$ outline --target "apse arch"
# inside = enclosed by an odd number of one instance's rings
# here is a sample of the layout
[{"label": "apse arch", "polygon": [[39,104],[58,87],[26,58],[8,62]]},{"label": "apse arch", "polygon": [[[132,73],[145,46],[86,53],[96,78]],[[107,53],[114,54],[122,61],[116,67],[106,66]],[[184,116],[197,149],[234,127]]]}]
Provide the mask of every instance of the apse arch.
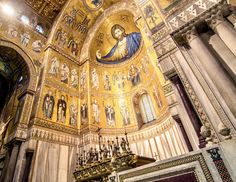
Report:
[{"label": "apse arch", "polygon": [[84,42],[83,46],[81,50],[81,54],[79,58],[79,62],[82,63],[90,59],[90,46],[92,43],[94,37],[98,29],[107,18],[108,17],[113,15],[122,11],[126,11],[133,15],[134,17],[134,23],[140,16],[134,3],[130,3],[130,1],[126,1],[124,2],[119,2],[106,9],[100,17],[98,17],[96,21],[93,25],[89,30],[86,38]]}]

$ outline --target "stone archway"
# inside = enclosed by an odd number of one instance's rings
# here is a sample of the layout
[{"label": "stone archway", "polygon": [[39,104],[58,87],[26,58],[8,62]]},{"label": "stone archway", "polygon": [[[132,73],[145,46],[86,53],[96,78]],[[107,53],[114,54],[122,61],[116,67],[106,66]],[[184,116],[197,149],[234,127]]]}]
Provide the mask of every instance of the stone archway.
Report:
[{"label": "stone archway", "polygon": [[4,168],[3,169],[2,176],[0,177],[0,181],[11,181],[13,177],[15,169],[11,166],[15,166],[22,142],[26,140],[29,121],[37,85],[38,76],[35,65],[33,63],[31,58],[26,54],[24,50],[17,45],[11,42],[6,40],[0,39],[0,74],[4,76],[7,80],[10,85],[9,100],[5,104],[4,109],[2,112],[2,116],[0,121],[2,132],[0,133],[1,145],[7,146],[7,152],[5,152]]},{"label": "stone archway", "polygon": [[12,42],[7,40],[1,39],[0,40],[0,47],[7,47],[12,49],[16,51],[23,59],[27,65],[29,70],[29,83],[27,89],[33,91],[37,90],[36,89],[37,83],[37,72],[36,67],[33,62],[29,55],[21,48],[19,46]]},{"label": "stone archway", "polygon": [[[0,54],[2,61],[0,59],[2,67],[0,70],[3,74],[2,75],[6,74],[5,75],[6,79],[8,79],[11,87],[8,91],[9,96],[14,93],[14,97],[19,100],[18,101],[18,105],[21,105],[21,107],[27,106],[27,107],[28,111],[31,110],[31,107],[28,107],[32,105],[32,103],[36,89],[37,83],[37,73],[36,68],[31,59],[19,46],[11,42],[6,40],[0,39]],[[16,87],[16,85],[18,85],[19,80],[25,83],[21,83],[21,87],[22,87],[19,92],[20,93],[15,93]],[[24,117],[24,123],[27,123],[29,118]],[[13,98],[9,98],[9,101],[12,102],[11,99]],[[29,115],[29,112],[26,113]]]}]

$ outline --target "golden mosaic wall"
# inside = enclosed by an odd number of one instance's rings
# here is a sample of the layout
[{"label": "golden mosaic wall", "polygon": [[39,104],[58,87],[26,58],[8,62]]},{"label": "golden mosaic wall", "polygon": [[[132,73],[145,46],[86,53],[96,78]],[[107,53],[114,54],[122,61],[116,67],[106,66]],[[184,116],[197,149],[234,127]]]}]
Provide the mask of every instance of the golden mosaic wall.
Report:
[{"label": "golden mosaic wall", "polygon": [[[102,14],[105,10],[113,6],[119,0],[109,1],[98,1],[98,4],[93,4],[89,1],[84,0],[82,1],[71,1],[64,9],[58,18],[52,29],[48,39],[32,30],[30,27],[20,25],[19,21],[14,19],[13,24],[6,23],[13,21],[10,19],[0,19],[0,32],[5,37],[20,46],[33,60],[38,72],[40,83],[38,89],[40,92],[37,102],[34,106],[35,117],[40,120],[74,129],[81,128],[85,128],[92,126],[96,127],[111,128],[135,127],[138,125],[134,106],[134,100],[138,94],[147,93],[150,95],[158,119],[161,115],[167,111],[167,105],[162,88],[165,81],[157,65],[157,58],[155,52],[152,47],[152,41],[145,28],[147,22],[141,17],[135,20],[131,11],[125,10],[113,13],[105,19],[95,31],[95,35],[89,47],[89,59],[82,64],[79,59],[82,47],[86,45],[85,39],[89,36],[88,31],[98,21],[105,17]],[[99,62],[97,58],[97,52],[99,49],[102,56],[110,52],[118,42],[112,35],[111,30],[114,24],[117,24],[124,28],[126,37],[131,37],[137,44],[132,53],[123,60],[122,56],[113,64],[107,64]],[[140,10],[147,12],[148,6],[152,7],[154,11],[154,19],[150,17],[146,17],[148,22],[149,30],[157,24],[162,22],[155,8],[149,1]],[[107,112],[111,112],[109,117]],[[106,119],[111,116],[110,120]]]}]

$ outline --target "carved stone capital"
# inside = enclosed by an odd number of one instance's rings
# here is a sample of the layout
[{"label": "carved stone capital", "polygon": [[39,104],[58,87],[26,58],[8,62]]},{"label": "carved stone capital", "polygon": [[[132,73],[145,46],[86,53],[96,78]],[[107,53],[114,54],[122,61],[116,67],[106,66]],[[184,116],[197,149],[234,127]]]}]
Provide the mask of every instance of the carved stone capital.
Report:
[{"label": "carved stone capital", "polygon": [[205,19],[206,22],[214,31],[216,27],[223,22],[224,22],[224,18],[221,12],[220,11],[216,12],[218,13],[212,14],[211,15],[209,18]]},{"label": "carved stone capital", "polygon": [[193,40],[199,36],[197,31],[195,27],[192,27],[186,31],[185,36],[188,43],[189,43]]}]

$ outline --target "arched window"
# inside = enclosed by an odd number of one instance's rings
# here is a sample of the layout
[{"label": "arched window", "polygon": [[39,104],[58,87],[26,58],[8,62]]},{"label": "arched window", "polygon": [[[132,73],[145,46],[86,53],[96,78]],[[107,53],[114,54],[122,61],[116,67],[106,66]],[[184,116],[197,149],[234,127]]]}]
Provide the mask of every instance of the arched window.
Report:
[{"label": "arched window", "polygon": [[29,25],[29,23],[30,21],[28,16],[24,15],[23,14],[20,18],[23,23],[27,25]]},{"label": "arched window", "polygon": [[42,34],[44,34],[44,30],[41,24],[37,24],[36,27],[36,31]]},{"label": "arched window", "polygon": [[152,103],[151,98],[147,93],[143,94],[142,94],[139,101],[139,106],[140,108],[143,121],[143,123],[147,123],[152,121],[156,119],[156,116],[154,108]]}]

